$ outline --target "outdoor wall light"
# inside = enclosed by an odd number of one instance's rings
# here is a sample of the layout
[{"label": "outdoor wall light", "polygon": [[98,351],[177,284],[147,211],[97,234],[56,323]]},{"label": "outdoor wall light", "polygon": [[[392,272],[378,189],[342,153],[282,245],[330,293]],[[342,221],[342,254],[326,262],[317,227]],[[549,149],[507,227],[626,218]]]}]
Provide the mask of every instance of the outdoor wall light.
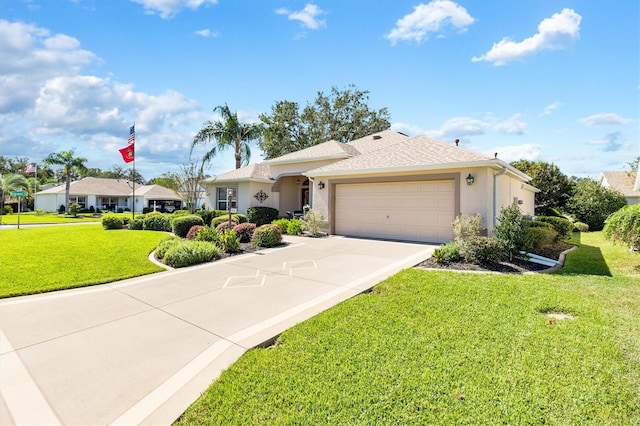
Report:
[{"label": "outdoor wall light", "polygon": [[467,185],[472,186],[475,180],[475,178],[469,173],[467,177],[466,178]]},{"label": "outdoor wall light", "polygon": [[321,190],[325,188],[325,183],[322,181],[321,180],[318,184],[318,188]]}]

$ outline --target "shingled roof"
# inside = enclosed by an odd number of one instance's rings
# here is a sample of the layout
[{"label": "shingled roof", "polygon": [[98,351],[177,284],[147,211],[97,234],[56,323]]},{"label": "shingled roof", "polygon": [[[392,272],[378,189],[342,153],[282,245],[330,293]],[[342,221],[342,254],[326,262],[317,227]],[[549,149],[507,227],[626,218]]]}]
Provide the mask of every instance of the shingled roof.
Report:
[{"label": "shingled roof", "polygon": [[204,181],[210,183],[215,181],[226,182],[231,181],[254,180],[272,180],[269,171],[269,167],[267,163],[263,163],[255,164],[255,163],[247,166],[217,175],[213,178],[207,179]]},{"label": "shingled roof", "polygon": [[618,191],[626,197],[640,197],[640,190],[634,190],[634,185],[636,181],[636,176],[637,172],[631,171],[608,171],[602,173],[601,183],[605,186]]},{"label": "shingled roof", "polygon": [[406,138],[361,155],[309,171],[307,174],[311,176],[341,173],[368,172],[387,170],[405,169],[415,167],[450,165],[493,160],[489,157],[451,144],[446,143],[424,136],[418,136],[411,138]]},{"label": "shingled roof", "polygon": [[339,142],[334,140],[331,140],[326,142],[272,159],[265,162],[267,164],[291,163],[309,161],[316,161],[326,159],[333,159],[348,158],[359,154],[358,150],[348,144]]}]

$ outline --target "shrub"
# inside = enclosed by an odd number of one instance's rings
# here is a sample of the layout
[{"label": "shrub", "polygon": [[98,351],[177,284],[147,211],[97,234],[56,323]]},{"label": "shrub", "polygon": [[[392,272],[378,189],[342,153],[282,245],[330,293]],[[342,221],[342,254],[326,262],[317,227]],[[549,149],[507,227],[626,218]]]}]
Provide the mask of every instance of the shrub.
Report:
[{"label": "shrub", "polygon": [[226,221],[226,222],[219,223],[216,227],[216,231],[220,233],[226,231],[224,230],[233,229],[237,224],[234,222],[230,222]]},{"label": "shrub", "polygon": [[280,218],[273,221],[272,224],[277,225],[280,229],[283,234],[287,234],[289,221],[291,219],[285,218]]},{"label": "shrub", "polygon": [[35,211],[35,215],[37,216],[41,216],[45,214],[44,210],[42,209],[36,209]]},{"label": "shrub", "polygon": [[194,239],[197,241],[205,241],[215,243],[217,244],[219,241],[219,233],[214,229],[208,226],[205,226],[199,230]]},{"label": "shrub", "polygon": [[143,224],[143,229],[146,230],[158,231],[171,232],[171,224],[169,216],[158,212],[151,212],[144,217]]},{"label": "shrub", "polygon": [[542,222],[549,223],[557,233],[557,240],[561,239],[565,240],[570,238],[574,227],[573,223],[567,219],[558,217],[550,216],[538,216],[536,220]]},{"label": "shrub", "polygon": [[260,247],[272,247],[281,243],[282,241],[282,234],[280,229],[278,226],[271,224],[266,224],[256,228],[256,229],[252,237],[252,240],[254,244]]},{"label": "shrub", "polygon": [[129,222],[129,229],[132,230],[143,230],[144,228],[144,218],[142,217],[137,217],[135,218]]},{"label": "shrub", "polygon": [[611,240],[615,243],[622,243],[627,245],[634,250],[640,250],[640,204],[625,206],[607,218],[603,231],[605,238]]},{"label": "shrub", "polygon": [[66,208],[65,205],[61,204],[58,209],[58,213],[60,214],[64,214],[66,212]]},{"label": "shrub", "polygon": [[248,221],[256,224],[258,227],[266,224],[270,224],[278,218],[278,210],[274,208],[261,206],[251,207],[247,209]]},{"label": "shrub", "polygon": [[472,215],[461,215],[457,216],[453,223],[452,222],[455,241],[459,241],[471,237],[480,236],[482,229],[482,218],[479,213]]},{"label": "shrub", "polygon": [[550,223],[546,222],[538,221],[532,220],[534,221],[527,221],[527,227],[530,228],[544,228],[553,229],[553,227]]},{"label": "shrub", "polygon": [[210,226],[212,221],[216,216],[217,218],[216,211],[212,210],[199,210],[195,212],[195,213],[203,219],[205,225]]},{"label": "shrub", "polygon": [[296,218],[288,220],[287,229],[286,233],[290,235],[301,235],[303,232],[303,225],[304,225],[302,220]]},{"label": "shrub", "polygon": [[72,203],[69,207],[69,214],[73,216],[73,217],[77,217],[77,216],[81,209],[81,206],[77,203]]},{"label": "shrub", "polygon": [[441,246],[434,250],[433,257],[436,262],[440,264],[445,263],[454,262],[460,259],[459,248],[459,244],[455,242],[451,242]]},{"label": "shrub", "polygon": [[216,245],[208,242],[200,241],[182,241],[168,249],[164,255],[163,262],[171,267],[178,268],[211,261],[220,257],[220,251]]},{"label": "shrub", "polygon": [[550,245],[556,240],[557,236],[557,232],[553,228],[549,227],[528,227],[527,232],[531,235],[532,243],[532,252],[535,253],[540,254],[546,246]]},{"label": "shrub", "polygon": [[204,221],[200,216],[196,215],[190,215],[179,215],[173,219],[172,224],[173,233],[182,238],[185,238],[191,228],[196,225],[204,226]]},{"label": "shrub", "polygon": [[176,219],[176,218],[183,217],[191,214],[186,210],[175,210],[172,214],[171,212],[172,221]]},{"label": "shrub", "polygon": [[238,236],[240,242],[245,243],[250,242],[252,235],[256,228],[255,224],[247,222],[248,223],[243,223],[236,225],[233,229]]},{"label": "shrub", "polygon": [[4,208],[4,214],[9,215],[13,214],[13,208],[9,205],[5,205]]},{"label": "shrub", "polygon": [[94,206],[90,206],[89,211],[89,213],[95,213],[95,208]]},{"label": "shrub", "polygon": [[320,227],[324,218],[323,214],[316,210],[309,210],[303,217],[303,230],[307,231],[311,236],[318,236]]},{"label": "shrub", "polygon": [[154,255],[157,259],[162,260],[168,250],[178,244],[181,244],[183,241],[179,237],[173,236],[167,236],[159,241],[157,245],[155,250]]},{"label": "shrub", "polygon": [[122,208],[117,208],[117,213],[124,213],[124,209]]},{"label": "shrub", "polygon": [[[221,223],[228,222],[229,218],[228,213],[227,215],[215,217],[216,218],[212,219],[210,226],[213,228],[217,228]],[[237,222],[233,222],[233,216],[232,218],[232,222],[235,224],[237,224]]]},{"label": "shrub", "polygon": [[118,229],[122,229],[124,225],[123,219],[119,217],[114,215],[107,215],[102,218],[102,223],[103,229],[108,230]]},{"label": "shrub", "polygon": [[518,206],[514,204],[502,208],[497,218],[497,222],[493,231],[495,240],[499,243],[507,257],[511,260],[519,255],[519,251],[530,251],[532,246],[531,234],[526,232],[527,224],[522,215]]},{"label": "shrub", "polygon": [[149,213],[154,211],[153,208],[149,207],[145,207],[142,209],[142,213],[145,214]]},{"label": "shrub", "polygon": [[232,220],[239,224],[248,222],[248,218],[246,215],[238,213],[239,214],[233,214],[232,216]]},{"label": "shrub", "polygon": [[459,254],[465,261],[480,265],[497,262],[502,258],[503,254],[501,244],[496,239],[488,237],[476,236],[462,240],[459,244]]},{"label": "shrub", "polygon": [[574,229],[572,230],[579,232],[588,232],[589,230],[589,225],[585,224],[587,223],[580,222],[576,222],[572,225],[574,225]]},{"label": "shrub", "polygon": [[240,247],[240,241],[236,232],[232,229],[226,229],[219,233],[219,244],[223,251],[227,253],[234,253],[239,251]]},{"label": "shrub", "polygon": [[576,181],[575,188],[575,192],[566,207],[573,216],[579,221],[587,224],[592,232],[602,230],[606,220],[610,215],[626,205],[628,200],[619,192],[603,186],[596,180],[589,178],[581,178]]},{"label": "shrub", "polygon": [[192,240],[195,239],[195,238],[201,229],[205,228],[204,227],[203,225],[193,225],[189,230],[186,236],[187,241],[188,240]]}]

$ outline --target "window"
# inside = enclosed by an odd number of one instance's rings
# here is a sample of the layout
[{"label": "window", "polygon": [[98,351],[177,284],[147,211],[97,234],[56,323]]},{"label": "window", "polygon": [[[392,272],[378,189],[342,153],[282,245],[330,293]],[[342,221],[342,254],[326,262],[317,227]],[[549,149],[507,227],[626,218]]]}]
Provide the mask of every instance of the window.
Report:
[{"label": "window", "polygon": [[233,186],[226,186],[224,187],[217,187],[217,191],[216,208],[219,210],[228,210],[229,206],[227,204],[228,191],[231,190],[232,194],[231,208],[237,208],[237,187]]},{"label": "window", "polygon": [[86,197],[82,196],[70,196],[69,201],[70,204],[76,203],[79,204],[82,209],[85,209],[86,207]]}]

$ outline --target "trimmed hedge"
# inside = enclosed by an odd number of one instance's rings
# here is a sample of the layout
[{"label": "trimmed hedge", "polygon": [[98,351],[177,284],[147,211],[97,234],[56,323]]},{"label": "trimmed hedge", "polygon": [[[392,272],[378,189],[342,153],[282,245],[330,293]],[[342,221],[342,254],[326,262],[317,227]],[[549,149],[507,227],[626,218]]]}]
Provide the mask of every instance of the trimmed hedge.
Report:
[{"label": "trimmed hedge", "polygon": [[129,222],[129,229],[132,230],[143,230],[144,224],[144,218],[142,217],[137,217],[135,218]]},{"label": "trimmed hedge", "polygon": [[108,230],[118,229],[122,229],[124,225],[124,222],[121,217],[116,216],[112,215],[107,215],[102,218],[102,223],[103,229]]},{"label": "trimmed hedge", "polygon": [[533,245],[532,249],[533,253],[540,254],[545,247],[553,243],[557,238],[557,232],[553,228],[549,227],[530,227],[526,230],[531,234]]},{"label": "trimmed hedge", "polygon": [[480,265],[497,262],[501,260],[503,255],[501,244],[494,238],[480,236],[476,236],[459,241],[459,254],[465,261]]},{"label": "trimmed hedge", "polygon": [[256,224],[258,227],[266,224],[270,224],[278,218],[278,210],[274,208],[261,206],[251,207],[247,209],[248,221]]},{"label": "trimmed hedge", "polygon": [[291,219],[285,218],[280,218],[273,221],[272,224],[277,225],[280,229],[282,233],[283,234],[287,234],[289,221]]},{"label": "trimmed hedge", "polygon": [[256,228],[256,229],[252,237],[252,242],[256,245],[260,247],[272,247],[277,245],[282,242],[282,234],[280,228],[276,225],[270,224],[266,224]]},{"label": "trimmed hedge", "polygon": [[635,250],[640,250],[640,204],[626,206],[615,212],[607,218],[603,231],[605,238],[611,240],[615,243],[622,243]]},{"label": "trimmed hedge", "polygon": [[146,230],[170,232],[172,231],[170,216],[168,215],[156,212],[151,212],[146,215],[143,222],[143,229]]},{"label": "trimmed hedge", "polygon": [[304,225],[302,220],[295,218],[294,219],[290,219],[287,225],[287,228],[286,233],[290,235],[302,235],[303,231],[303,227]]},{"label": "trimmed hedge", "polygon": [[233,229],[238,236],[240,243],[247,243],[251,241],[251,238],[256,228],[255,224],[247,222],[248,223],[243,223],[236,225]]},{"label": "trimmed hedge", "polygon": [[234,222],[230,222],[227,221],[220,223],[215,227],[216,231],[220,233],[225,231],[229,229],[233,229],[233,228],[238,225]]},{"label": "trimmed hedge", "polygon": [[210,226],[213,219],[218,216],[215,210],[199,210],[194,213],[199,216],[203,219],[205,225]]},{"label": "trimmed hedge", "polygon": [[564,218],[552,216],[538,216],[536,220],[542,222],[549,223],[554,229],[558,233],[557,240],[561,239],[565,240],[571,238],[572,232],[574,227],[573,223],[569,220]]},{"label": "trimmed hedge", "polygon": [[588,232],[589,230],[589,225],[585,223],[581,222],[575,222],[574,225],[574,233],[575,231],[580,232]]},{"label": "trimmed hedge", "polygon": [[173,221],[172,224],[173,233],[182,238],[185,238],[192,227],[197,225],[204,226],[204,221],[200,216],[196,215],[185,215],[176,217]]},{"label": "trimmed hedge", "polygon": [[[216,228],[222,223],[228,222],[229,218],[228,214],[226,215],[217,217],[213,219],[212,220],[210,225],[212,228]],[[238,222],[234,220],[232,215],[232,221],[234,224],[238,224]]]}]

